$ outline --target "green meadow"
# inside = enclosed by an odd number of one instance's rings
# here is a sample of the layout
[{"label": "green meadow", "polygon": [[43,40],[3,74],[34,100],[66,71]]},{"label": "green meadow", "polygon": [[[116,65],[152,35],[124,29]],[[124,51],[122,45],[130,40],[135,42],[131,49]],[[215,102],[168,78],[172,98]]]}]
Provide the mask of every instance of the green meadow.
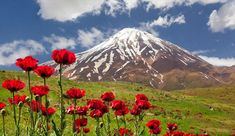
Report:
[{"label": "green meadow", "polygon": [[[139,93],[144,93],[149,99],[151,103],[155,108],[147,111],[142,126],[143,129],[148,120],[153,119],[157,119],[161,121],[162,135],[166,132],[166,123],[173,122],[177,123],[179,127],[179,131],[184,131],[190,133],[198,133],[200,134],[206,131],[211,135],[228,136],[235,133],[235,86],[225,86],[209,88],[200,88],[180,90],[171,91],[169,92],[155,89],[135,83],[119,82],[76,82],[63,79],[64,92],[72,87],[78,87],[86,90],[86,96],[80,100],[79,99],[78,105],[85,105],[87,99],[99,99],[102,93],[108,91],[112,91],[115,93],[116,99],[121,99],[125,101],[129,104],[130,109],[135,100],[135,95]],[[0,102],[7,102],[6,112],[7,110],[6,121],[6,131],[8,136],[14,135],[14,125],[12,108],[10,104],[8,104],[8,98],[11,97],[11,93],[0,86]],[[59,96],[58,77],[52,77],[47,80],[47,83],[50,89],[49,97],[50,105],[59,108]],[[0,71],[0,83],[7,79],[19,79],[27,83],[26,73],[13,71]],[[22,136],[26,135],[27,129],[29,122],[29,114],[26,106],[24,105],[21,124],[21,134]],[[67,123],[67,127],[65,131],[65,135],[70,135],[72,130],[71,126],[72,118],[71,114],[66,116]],[[95,120],[89,117],[88,126],[92,131],[87,135],[95,135],[95,128],[96,124]],[[32,85],[42,85],[43,83],[42,79],[34,74],[32,74]],[[133,131],[134,131],[133,117],[129,113],[127,117],[127,127]],[[59,110],[52,118],[59,126]],[[116,128],[115,117],[111,111],[113,121],[111,125],[112,129]],[[20,94],[28,94],[27,85],[26,88],[18,92]],[[66,107],[71,104],[71,101],[65,100]],[[2,120],[0,120],[0,134],[2,134]],[[144,135],[148,135],[148,130],[146,127]],[[51,130],[51,134],[54,135],[53,130]]]}]

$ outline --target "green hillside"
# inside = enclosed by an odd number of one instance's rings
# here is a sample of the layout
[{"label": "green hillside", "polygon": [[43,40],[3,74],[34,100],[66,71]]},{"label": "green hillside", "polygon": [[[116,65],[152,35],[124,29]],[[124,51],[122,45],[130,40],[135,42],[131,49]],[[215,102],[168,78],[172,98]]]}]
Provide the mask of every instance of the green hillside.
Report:
[{"label": "green hillside", "polygon": [[[201,88],[166,92],[137,84],[133,83],[119,82],[77,82],[64,80],[63,85],[65,90],[66,90],[72,87],[78,87],[86,90],[86,99],[99,98],[101,93],[107,91],[112,91],[116,94],[116,99],[121,99],[127,101],[131,105],[135,99],[135,94],[140,93],[146,94],[149,98],[151,103],[156,106],[156,108],[148,112],[143,125],[150,119],[157,119],[161,120],[163,130],[162,135],[166,130],[166,122],[176,122],[179,126],[179,130],[195,133],[202,133],[207,130],[210,135],[229,135],[235,132],[235,87],[227,86],[212,88]],[[49,100],[51,101],[51,105],[58,107],[58,95],[59,89],[57,85],[57,77],[48,78],[48,85],[50,88]],[[0,73],[0,84],[6,79],[20,79],[26,83],[26,75],[24,72],[6,71],[8,72],[2,71]],[[7,133],[12,133],[13,126],[12,110],[8,103],[7,110],[6,125]],[[7,102],[7,98],[11,96],[10,92],[0,87],[0,101]],[[32,74],[32,85],[42,85],[42,79]],[[94,134],[95,121],[93,119],[89,119],[88,126],[92,129],[91,135]],[[27,130],[23,124],[28,123],[27,120],[28,113],[24,113],[22,129]],[[59,116],[59,111],[53,118],[56,120]],[[131,122],[132,116],[128,115],[127,120]],[[27,92],[27,89],[18,92],[22,94]],[[133,123],[128,123],[129,128],[133,127]],[[71,129],[66,129],[66,133],[69,134]],[[70,121],[71,117],[67,115],[67,120]],[[84,105],[85,100],[79,103],[79,104]],[[113,122],[112,127],[116,127],[114,121]],[[66,105],[69,105],[68,99]],[[0,134],[2,133],[2,129],[0,129]],[[2,122],[0,122],[0,126],[2,126]],[[71,128],[71,124],[67,126]]]}]

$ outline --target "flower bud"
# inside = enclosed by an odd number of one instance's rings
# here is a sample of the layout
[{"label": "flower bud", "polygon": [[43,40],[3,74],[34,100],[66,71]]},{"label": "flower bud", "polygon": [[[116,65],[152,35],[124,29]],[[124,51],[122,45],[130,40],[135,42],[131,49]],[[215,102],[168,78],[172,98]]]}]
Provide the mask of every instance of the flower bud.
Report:
[{"label": "flower bud", "polygon": [[101,123],[99,124],[101,128],[103,127],[104,123],[103,122],[99,122]]},{"label": "flower bud", "polygon": [[26,102],[30,102],[30,98],[27,96],[25,100]]},{"label": "flower bud", "polygon": [[5,109],[3,109],[2,108],[1,113],[4,117],[6,114],[6,113]]},{"label": "flower bud", "polygon": [[19,102],[18,105],[20,108],[23,107],[24,103],[23,102]]}]

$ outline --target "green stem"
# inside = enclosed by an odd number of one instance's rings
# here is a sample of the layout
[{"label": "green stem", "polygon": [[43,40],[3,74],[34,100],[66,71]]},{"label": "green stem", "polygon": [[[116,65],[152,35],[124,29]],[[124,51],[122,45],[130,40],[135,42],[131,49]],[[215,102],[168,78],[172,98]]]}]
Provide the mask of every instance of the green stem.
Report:
[{"label": "green stem", "polygon": [[6,115],[2,114],[2,122],[3,132],[3,136],[6,136],[5,129],[5,117],[4,116]]},{"label": "green stem", "polygon": [[98,136],[100,136],[100,122],[98,117],[96,120],[97,121],[96,134]]},{"label": "green stem", "polygon": [[125,115],[123,115],[124,128],[126,129],[127,128]]},{"label": "green stem", "polygon": [[107,134],[107,127],[106,129],[104,118],[102,116],[102,121],[104,125],[103,125],[105,133]]},{"label": "green stem", "polygon": [[[111,136],[110,125],[111,121],[110,116],[110,112],[108,112],[107,115],[107,130],[108,136]],[[107,104],[107,105],[109,109],[109,101]]]},{"label": "green stem", "polygon": [[75,134],[76,130],[75,122],[76,118],[76,107],[77,103],[75,98],[73,101],[74,102],[74,106],[73,119],[73,131]]},{"label": "green stem", "polygon": [[117,132],[118,132],[118,136],[120,136],[119,129],[120,131],[120,127],[119,122],[117,116],[116,117],[116,121],[118,129]]},{"label": "green stem", "polygon": [[30,95],[30,111],[31,125],[31,130],[32,130],[31,134],[35,133],[34,132],[35,124],[34,119],[33,112],[31,108],[32,101],[33,99],[33,95],[31,91],[30,90],[31,86],[30,79],[30,71],[27,71],[28,79],[28,88]]},{"label": "green stem", "polygon": [[[49,128],[49,118],[48,113],[46,113],[46,117],[45,116],[46,120],[46,136],[48,136]],[[48,100],[48,96],[46,94],[45,96],[45,100],[46,112],[47,112],[49,106]],[[43,78],[44,86],[46,86],[46,78]]]},{"label": "green stem", "polygon": [[61,136],[63,134],[64,126],[65,125],[64,122],[65,114],[64,116],[65,112],[65,109],[63,103],[63,95],[62,80],[62,64],[60,64],[59,74],[60,76],[59,82],[60,92],[60,124]]},{"label": "green stem", "polygon": [[20,135],[20,123],[21,117],[22,107],[20,105],[19,110],[18,119],[18,123],[17,127],[18,125],[18,131]]},{"label": "green stem", "polygon": [[135,130],[136,128],[135,132],[136,130],[136,135],[138,135],[138,117],[137,116],[133,116],[135,117]]},{"label": "green stem", "polygon": [[83,134],[83,127],[81,127],[80,134],[80,136],[84,135]]},{"label": "green stem", "polygon": [[[20,136],[19,135],[18,131],[19,133],[19,128],[17,123],[16,114],[16,106],[17,105],[13,104],[13,112],[14,116],[13,114],[14,117],[14,121],[16,129],[16,136]],[[14,102],[14,97],[15,95],[13,91],[12,94],[12,98]]]}]

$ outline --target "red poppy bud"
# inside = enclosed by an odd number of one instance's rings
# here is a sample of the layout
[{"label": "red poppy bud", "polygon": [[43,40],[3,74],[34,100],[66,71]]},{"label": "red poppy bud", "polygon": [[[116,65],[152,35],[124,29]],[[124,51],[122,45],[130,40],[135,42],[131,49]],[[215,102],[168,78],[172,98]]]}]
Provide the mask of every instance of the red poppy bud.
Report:
[{"label": "red poppy bud", "polygon": [[90,132],[90,128],[83,128],[83,132],[85,133],[89,133]]}]

